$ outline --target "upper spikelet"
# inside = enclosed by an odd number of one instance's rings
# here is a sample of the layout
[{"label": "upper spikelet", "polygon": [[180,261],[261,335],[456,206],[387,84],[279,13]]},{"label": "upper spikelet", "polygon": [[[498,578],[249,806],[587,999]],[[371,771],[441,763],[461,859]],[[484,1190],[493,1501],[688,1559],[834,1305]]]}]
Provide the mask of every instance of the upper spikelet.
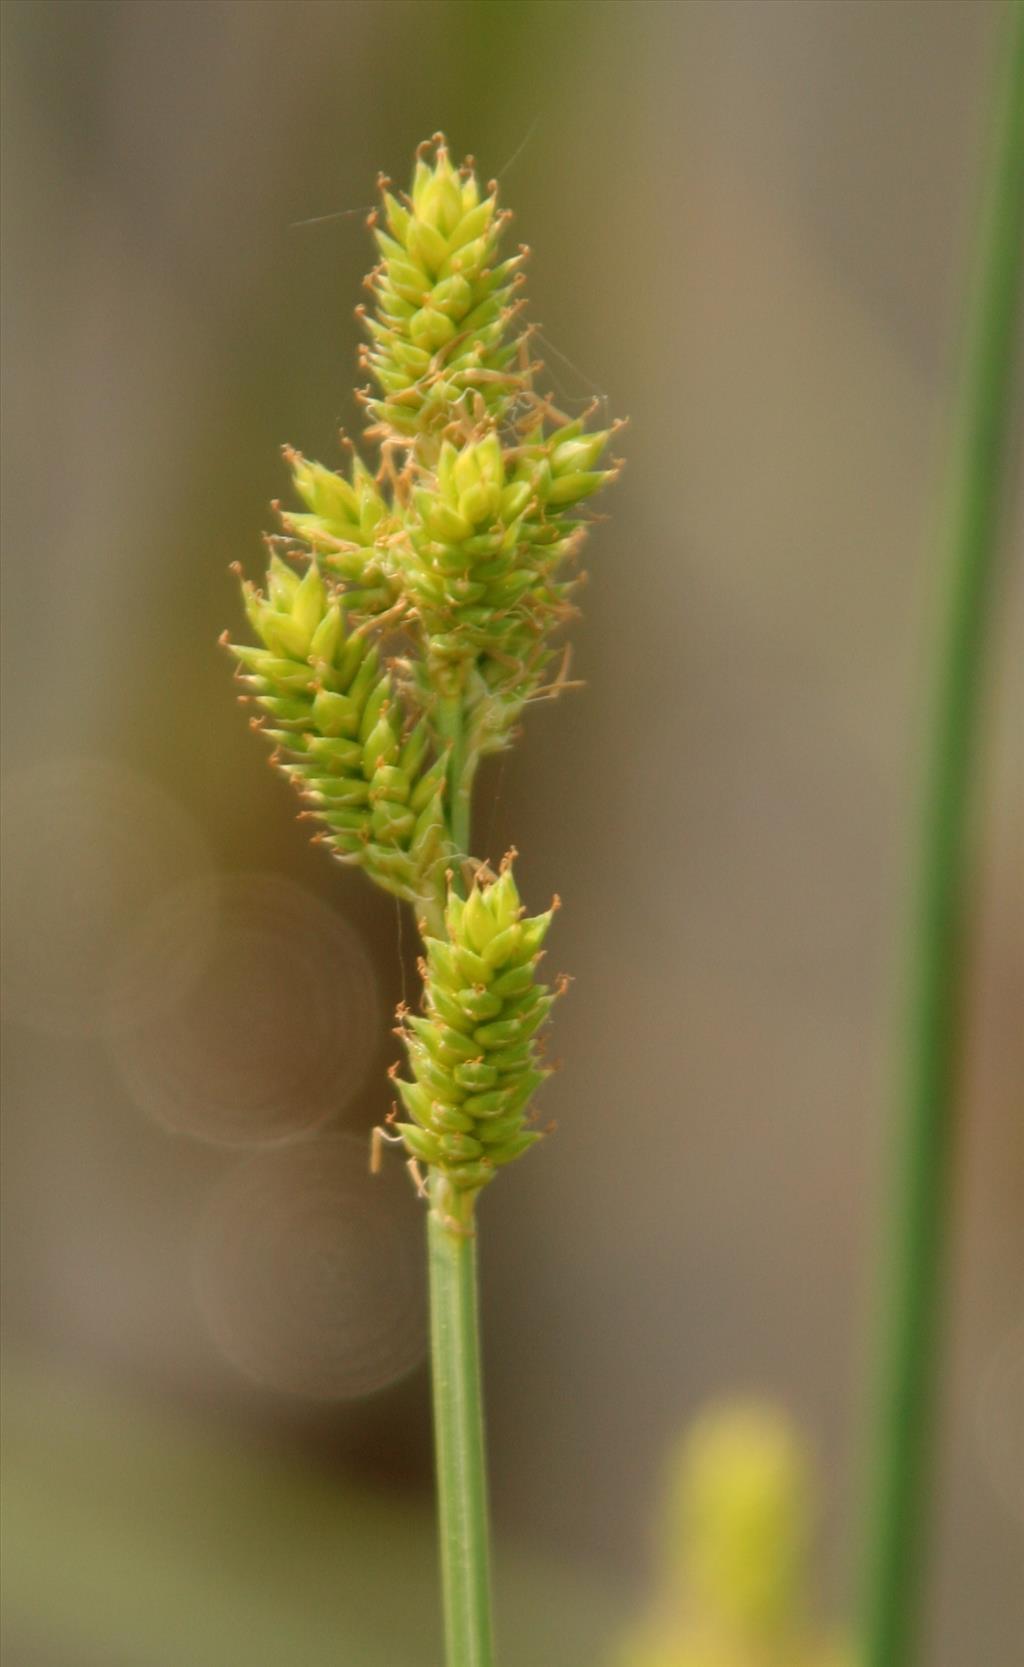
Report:
[{"label": "upper spikelet", "polygon": [[371,340],[364,361],[380,393],[367,401],[370,414],[383,430],[407,437],[430,434],[446,428],[469,393],[477,394],[492,417],[501,418],[523,381],[515,370],[520,343],[513,324],[518,309],[513,299],[524,252],[500,259],[499,250],[507,216],[498,210],[496,186],[483,195],[470,166],[455,170],[441,135],[420,151],[409,196],[396,197],[382,181],[382,209],[373,229],[381,259],[370,280],[375,308],[364,318]]}]

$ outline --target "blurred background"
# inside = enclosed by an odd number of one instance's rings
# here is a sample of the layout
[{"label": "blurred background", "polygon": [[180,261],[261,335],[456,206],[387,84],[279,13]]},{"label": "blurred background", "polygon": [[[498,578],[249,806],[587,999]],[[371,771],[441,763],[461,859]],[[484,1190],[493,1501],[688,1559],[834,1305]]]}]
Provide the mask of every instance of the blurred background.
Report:
[{"label": "blurred background", "polygon": [[[423,1361],[421,1213],[396,1159],[379,1184],[366,1175],[366,1133],[388,1107],[389,1012],[415,985],[414,934],[391,901],[313,849],[237,706],[218,632],[241,624],[232,560],[258,576],[271,499],[286,491],[281,442],[336,465],[338,425],[357,431],[354,309],[372,256],[364,221],[380,168],[404,183],[416,143],[440,128],[499,182],[533,255],[529,292],[559,404],[629,415],[626,470],[593,537],[575,664],[588,687],[532,714],[520,746],[481,783],[476,848],[495,859],[514,840],[527,901],[563,895],[551,960],[576,978],[554,1042],[565,1066],[544,1098],[558,1136],[485,1199],[483,1283],[499,1619],[507,1667],[602,1667],[648,1590],[652,1523],[666,1448],[707,1399],[740,1391],[783,1403],[813,1444],[825,1499],[818,1601],[839,1618],[848,1604],[870,1291],[888,1131],[887,1075],[933,597],[936,527],[1002,5],[977,0],[8,0],[4,10],[4,1009],[5,1643],[9,1667],[438,1667],[428,1386]],[[926,1650],[927,1667],[1000,1667],[1020,1658],[1024,1204],[1021,1086],[1021,582],[1009,559],[1023,528],[1018,474],[990,684],[962,1129]]]}]

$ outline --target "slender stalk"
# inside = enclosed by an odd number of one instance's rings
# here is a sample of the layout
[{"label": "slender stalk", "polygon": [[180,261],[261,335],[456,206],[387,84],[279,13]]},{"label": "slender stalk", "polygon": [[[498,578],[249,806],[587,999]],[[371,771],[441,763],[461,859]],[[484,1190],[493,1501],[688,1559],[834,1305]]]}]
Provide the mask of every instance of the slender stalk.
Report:
[{"label": "slender stalk", "polygon": [[968,815],[974,772],[986,630],[991,614],[1001,486],[1004,477],[1013,388],[1013,351],[1024,242],[1024,0],[1010,0],[1003,94],[996,122],[989,194],[979,248],[980,262],[969,315],[961,409],[952,462],[945,534],[946,584],[937,645],[937,680],[926,752],[918,886],[912,917],[904,1049],[899,1078],[901,1112],[885,1282],[873,1467],[865,1526],[862,1655],[865,1667],[906,1667],[915,1657],[925,1522],[931,1471],[942,1287],[950,1225],[950,1162],[956,1089],[968,862]]},{"label": "slender stalk", "polygon": [[[486,1465],[480,1365],[474,1194],[453,1189],[439,1171],[431,1170],[428,1221],[428,1252],[431,1328],[431,1355],[439,1528],[446,1643],[448,1667],[489,1667],[493,1659]],[[437,728],[450,749],[448,811],[451,841],[459,856],[469,851],[471,792],[465,757],[462,691],[441,698]],[[464,879],[458,864],[451,883],[463,894]]]},{"label": "slender stalk", "polygon": [[441,1560],[448,1667],[490,1667],[493,1660],[486,1474],[479,1354],[476,1254],[471,1195],[458,1195],[435,1170],[431,1177],[432,1206],[428,1213],[428,1241],[431,1312],[431,1348]]},{"label": "slender stalk", "polygon": [[[448,772],[448,815],[451,840],[460,859],[469,852],[472,781],[467,765],[465,742],[464,703],[461,688],[456,692],[444,695],[438,703],[438,732],[450,748]],[[462,876],[460,871],[453,877],[460,894],[464,889]]]}]

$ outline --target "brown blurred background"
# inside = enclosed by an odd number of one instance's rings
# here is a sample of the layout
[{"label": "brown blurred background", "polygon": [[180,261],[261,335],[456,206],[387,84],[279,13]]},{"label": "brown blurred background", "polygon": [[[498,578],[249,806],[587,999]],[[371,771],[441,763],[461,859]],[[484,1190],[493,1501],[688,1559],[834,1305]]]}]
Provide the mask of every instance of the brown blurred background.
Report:
[{"label": "brown blurred background", "polygon": [[[564,1069],[545,1097],[559,1135],[485,1200],[485,1345],[501,1612],[507,1667],[597,1667],[644,1590],[651,1516],[664,1446],[707,1397],[741,1389],[782,1400],[818,1450],[827,1502],[821,1601],[839,1614],[848,1602],[870,1278],[886,1147],[886,1079],[931,614],[940,490],[1001,5],[973,0],[8,0],[4,10],[5,1162],[4,1167],[8,1667],[438,1667],[418,1209],[399,1167],[375,1188],[364,1174],[365,1133],[387,1107],[388,1012],[415,981],[413,935],[390,902],[313,850],[237,707],[217,633],[240,626],[232,559],[257,574],[284,440],[334,464],[338,424],[356,430],[354,308],[371,255],[363,220],[379,168],[403,182],[415,143],[440,128],[500,183],[533,254],[529,290],[560,404],[630,414],[626,472],[593,539],[576,664],[588,688],[532,715],[520,747],[482,783],[476,848],[495,858],[514,840],[527,900],[564,896],[551,956],[577,980],[556,1026]],[[926,1661],[929,1667],[1001,1667],[1020,1658],[1022,1284],[1020,630],[1018,478],[990,688],[971,1014]]]}]

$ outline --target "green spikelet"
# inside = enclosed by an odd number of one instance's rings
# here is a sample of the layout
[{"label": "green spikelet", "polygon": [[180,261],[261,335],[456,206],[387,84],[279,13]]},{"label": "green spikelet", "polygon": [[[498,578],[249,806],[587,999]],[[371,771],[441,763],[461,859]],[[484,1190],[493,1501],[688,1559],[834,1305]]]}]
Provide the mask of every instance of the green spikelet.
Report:
[{"label": "green spikelet", "polygon": [[577,543],[581,522],[569,513],[571,505],[598,489],[614,472],[576,466],[582,461],[596,462],[609,439],[609,430],[582,436],[581,424],[517,447],[508,465],[499,436],[493,429],[459,447],[444,441],[435,470],[425,473],[413,494],[408,541],[398,549],[404,587],[417,610],[434,661],[481,661],[485,682],[499,688],[522,681],[528,691],[538,685],[550,655],[545,639],[567,614],[574,580],[567,581],[560,570]]},{"label": "green spikelet", "polygon": [[555,995],[536,978],[536,967],[553,912],[525,918],[509,864],[498,880],[488,885],[476,879],[465,902],[451,892],[445,915],[447,941],[426,937],[424,1016],[405,1016],[402,1031],[414,1080],[396,1082],[409,1122],[396,1125],[411,1156],[442,1171],[457,1189],[476,1190],[492,1178],[497,1168],[512,1161],[543,1137],[527,1127],[528,1103],[547,1076],[536,1037],[547,1019]]},{"label": "green spikelet", "polygon": [[454,169],[442,138],[435,135],[433,161],[428,159],[429,146],[421,147],[409,197],[396,198],[383,183],[383,225],[374,223],[381,261],[371,279],[376,312],[365,319],[371,341],[363,359],[381,395],[367,400],[370,414],[385,430],[406,437],[431,434],[447,427],[467,394],[476,394],[493,418],[501,417],[523,384],[512,367],[520,356],[520,340],[511,329],[518,309],[512,299],[524,253],[497,259],[506,216],[498,212],[495,186],[484,196],[471,169]]},{"label": "green spikelet", "polygon": [[347,634],[340,597],[331,595],[314,563],[301,578],[278,556],[271,557],[265,596],[248,583],[242,585],[247,616],[263,647],[227,644],[239,664],[241,682],[272,723],[262,731],[275,746],[275,762],[298,790],[312,816],[324,825],[320,838],[340,859],[363,866],[382,887],[419,904],[429,894],[446,849],[443,803],[444,759],[428,764],[429,736],[422,722],[407,732],[392,677],[382,666],[379,648],[364,635]]}]

